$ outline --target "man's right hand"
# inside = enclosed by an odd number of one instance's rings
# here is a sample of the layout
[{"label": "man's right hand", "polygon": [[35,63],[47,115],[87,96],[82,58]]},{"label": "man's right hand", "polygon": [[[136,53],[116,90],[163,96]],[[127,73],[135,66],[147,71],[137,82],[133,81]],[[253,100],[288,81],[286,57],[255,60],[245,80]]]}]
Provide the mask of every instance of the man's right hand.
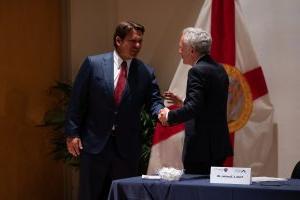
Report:
[{"label": "man's right hand", "polygon": [[169,110],[168,108],[163,108],[165,109],[161,109],[159,113],[158,118],[163,126],[168,126],[168,122],[166,121],[168,121],[168,117],[167,117]]},{"label": "man's right hand", "polygon": [[68,150],[70,154],[71,154],[75,157],[79,156],[80,154],[80,150],[84,149],[83,148],[82,146],[81,139],[78,137],[67,137],[66,141],[67,147]]}]

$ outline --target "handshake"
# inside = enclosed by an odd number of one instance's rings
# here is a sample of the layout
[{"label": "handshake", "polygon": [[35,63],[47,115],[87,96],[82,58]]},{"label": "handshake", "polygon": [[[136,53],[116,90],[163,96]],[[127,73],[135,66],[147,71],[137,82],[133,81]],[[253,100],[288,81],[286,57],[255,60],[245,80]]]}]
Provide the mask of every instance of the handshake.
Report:
[{"label": "handshake", "polygon": [[[163,96],[167,102],[167,103],[172,104],[179,106],[182,106],[183,102],[182,102],[181,98],[172,92],[168,91],[166,91]],[[170,125],[168,123],[168,115],[169,109],[167,108],[163,108],[165,109],[161,109],[159,113],[158,118],[160,121],[162,125],[166,126]]]},{"label": "handshake", "polygon": [[162,125],[164,126],[168,126],[168,121],[167,123],[168,119],[168,114],[169,110],[168,108],[164,108],[160,110],[159,113],[158,118]]}]

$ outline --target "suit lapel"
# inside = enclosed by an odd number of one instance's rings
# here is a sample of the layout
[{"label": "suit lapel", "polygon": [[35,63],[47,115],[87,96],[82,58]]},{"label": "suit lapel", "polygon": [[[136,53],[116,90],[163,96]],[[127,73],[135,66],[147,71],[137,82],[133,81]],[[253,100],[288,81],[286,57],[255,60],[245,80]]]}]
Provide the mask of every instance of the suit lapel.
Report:
[{"label": "suit lapel", "polygon": [[121,104],[124,99],[128,98],[128,96],[129,96],[132,89],[131,87],[132,87],[134,83],[134,78],[136,77],[135,73],[136,74],[137,67],[135,59],[133,59],[130,65],[128,76],[125,89],[123,93],[122,99],[121,100]]},{"label": "suit lapel", "polygon": [[[113,101],[114,101],[114,68],[113,53],[110,53],[104,60],[103,68],[104,77],[108,90],[108,94],[111,96]],[[122,101],[124,101],[124,99],[128,98],[132,89],[131,87],[135,85],[133,84],[136,84],[134,80],[136,76],[135,74],[137,73],[137,67],[138,67],[135,59],[133,59],[130,65],[130,70],[129,68],[128,76],[124,92],[123,92],[120,104],[122,104]]]},{"label": "suit lapel", "polygon": [[112,96],[113,98],[114,90],[114,66],[113,57],[113,53],[111,53],[105,58],[103,68],[104,78],[106,82],[108,90],[108,94]]}]

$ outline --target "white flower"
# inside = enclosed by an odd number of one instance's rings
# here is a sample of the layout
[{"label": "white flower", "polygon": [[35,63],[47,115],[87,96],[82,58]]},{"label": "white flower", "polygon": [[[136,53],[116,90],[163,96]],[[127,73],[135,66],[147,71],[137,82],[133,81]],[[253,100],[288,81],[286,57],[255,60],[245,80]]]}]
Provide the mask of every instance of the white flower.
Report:
[{"label": "white flower", "polygon": [[171,181],[174,180],[179,180],[182,174],[183,174],[183,170],[179,170],[171,167],[164,167],[160,169],[159,169],[157,173],[162,179]]}]

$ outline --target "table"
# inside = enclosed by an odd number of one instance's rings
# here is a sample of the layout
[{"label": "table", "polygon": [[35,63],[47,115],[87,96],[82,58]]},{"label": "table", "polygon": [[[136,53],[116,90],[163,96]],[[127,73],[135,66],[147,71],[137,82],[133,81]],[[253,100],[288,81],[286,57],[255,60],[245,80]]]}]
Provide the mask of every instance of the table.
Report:
[{"label": "table", "polygon": [[250,185],[219,184],[210,184],[208,178],[194,178],[175,181],[155,180],[143,179],[140,177],[132,177],[134,178],[122,179],[113,181],[108,200],[177,200],[188,200],[192,199],[203,200],[268,200],[266,199],[275,200],[300,200],[300,179],[290,179],[286,181],[270,182],[254,182]]}]

